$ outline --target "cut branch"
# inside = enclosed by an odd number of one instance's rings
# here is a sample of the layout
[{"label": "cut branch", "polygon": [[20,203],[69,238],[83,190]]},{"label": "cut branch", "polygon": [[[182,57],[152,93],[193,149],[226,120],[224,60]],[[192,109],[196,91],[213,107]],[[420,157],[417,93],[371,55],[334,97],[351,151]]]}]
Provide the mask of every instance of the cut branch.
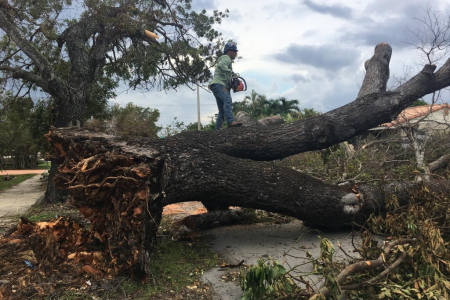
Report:
[{"label": "cut branch", "polygon": [[[367,260],[358,262],[350,265],[340,272],[336,280],[343,290],[357,289],[364,285],[371,284],[390,273],[390,272],[396,268],[405,260],[407,256],[407,252],[404,252],[397,258],[395,262],[386,268],[385,270],[375,277],[365,282],[353,285],[341,286],[348,277],[355,273],[364,271],[369,270],[373,270],[385,265],[386,261],[386,257],[389,253],[395,246],[409,244],[414,243],[418,240],[414,239],[403,239],[390,242],[391,243],[385,242],[385,246],[381,255],[375,260]],[[330,294],[331,290],[327,287],[323,287],[318,292],[326,296]]]},{"label": "cut branch", "polygon": [[431,173],[433,173],[438,170],[444,168],[448,165],[450,164],[450,154],[446,154],[448,155],[441,156],[440,158],[433,162],[428,165],[428,168]]},{"label": "cut branch", "polygon": [[389,64],[392,53],[392,48],[386,43],[381,43],[376,46],[374,56],[369,60],[365,62],[366,74],[362,86],[358,95],[358,97],[373,93],[385,92],[388,79],[389,79]]}]

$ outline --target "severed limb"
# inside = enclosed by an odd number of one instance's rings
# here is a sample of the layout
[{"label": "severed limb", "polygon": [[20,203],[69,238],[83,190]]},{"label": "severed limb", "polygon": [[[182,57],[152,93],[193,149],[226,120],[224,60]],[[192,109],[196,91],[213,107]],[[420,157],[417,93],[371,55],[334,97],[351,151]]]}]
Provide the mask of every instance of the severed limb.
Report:
[{"label": "severed limb", "polygon": [[[355,263],[350,265],[340,272],[338,276],[336,281],[340,286],[341,290],[352,290],[357,289],[363,286],[375,283],[381,278],[385,276],[391,272],[395,269],[407,258],[408,254],[405,252],[401,253],[399,257],[390,265],[386,266],[386,257],[389,253],[395,246],[409,244],[417,242],[417,239],[401,239],[390,242],[385,242],[385,246],[382,253],[377,259],[373,260],[366,260]],[[387,267],[378,275],[362,283],[346,285],[342,286],[342,285],[347,278],[355,273],[364,271],[377,269],[382,266],[385,266]],[[322,287],[318,292],[326,296],[330,294],[331,290],[327,287]]]}]

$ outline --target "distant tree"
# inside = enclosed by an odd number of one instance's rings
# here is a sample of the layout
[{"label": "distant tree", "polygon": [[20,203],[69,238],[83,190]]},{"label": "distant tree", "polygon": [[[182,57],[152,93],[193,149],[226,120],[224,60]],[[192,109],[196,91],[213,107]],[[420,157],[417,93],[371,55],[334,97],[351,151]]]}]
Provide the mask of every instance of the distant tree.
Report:
[{"label": "distant tree", "polygon": [[174,117],[172,123],[161,128],[158,134],[161,138],[164,138],[172,136],[186,130],[186,127],[184,123],[185,122],[179,121],[177,117]]},{"label": "distant tree", "polygon": [[[190,124],[185,125],[185,123],[181,121],[178,121],[177,117],[175,117],[171,124],[161,128],[159,132],[159,136],[165,138],[165,137],[169,137],[182,132],[187,131],[198,131],[198,122],[188,123]],[[213,120],[210,122],[205,126],[201,123],[200,124],[201,131],[208,131],[215,130],[215,123]]]},{"label": "distant tree", "polygon": [[312,109],[306,109],[302,112],[299,107],[299,101],[294,99],[293,100],[289,100],[284,97],[280,97],[276,99],[268,99],[265,95],[257,93],[254,89],[251,94],[245,97],[242,102],[235,102],[232,104],[234,113],[241,111],[248,113],[253,118],[257,119],[279,114],[289,121],[291,120],[318,115],[320,113]]},{"label": "distant tree", "polygon": [[428,103],[422,99],[419,99],[415,101],[409,106],[412,107],[421,106],[425,105],[429,105],[429,103]]},{"label": "distant tree", "polygon": [[113,119],[115,122],[115,128],[117,132],[117,135],[125,137],[145,137],[156,138],[160,128],[155,124],[161,115],[157,109],[145,108],[137,106],[132,103],[128,103],[125,107],[114,106]]},{"label": "distant tree", "polygon": [[[195,123],[191,123],[185,126],[185,130],[188,131],[198,131],[198,122],[193,122]],[[212,124],[208,123],[206,126],[201,123],[200,122],[200,127],[202,131],[206,131],[215,130],[215,123],[214,126],[209,126]]]},{"label": "distant tree", "polygon": [[157,132],[162,128],[155,125],[161,115],[157,109],[146,108],[135,105],[130,102],[124,108],[117,104],[107,109],[103,116],[105,120],[94,119],[88,120],[85,125],[86,128],[97,131],[103,131],[111,134],[128,138],[133,137],[138,137],[157,138]]},{"label": "distant tree", "polygon": [[29,97],[17,97],[10,93],[0,93],[0,161],[2,166],[6,163],[2,160],[4,156],[10,156],[8,161],[12,168],[35,168],[37,164],[37,153],[46,149],[47,144],[43,136],[44,132],[48,132],[49,126],[48,113],[43,100],[35,104]]},{"label": "distant tree", "polygon": [[270,113],[275,114],[279,114],[283,116],[285,116],[290,113],[295,112],[299,112],[300,110],[298,106],[300,101],[296,100],[288,100],[284,97],[281,97],[271,101],[276,104],[274,106],[275,110]]},{"label": "distant tree", "polygon": [[317,116],[321,114],[321,112],[317,111],[313,108],[309,109],[307,108],[303,108],[305,109],[298,111],[299,119],[305,119]]}]

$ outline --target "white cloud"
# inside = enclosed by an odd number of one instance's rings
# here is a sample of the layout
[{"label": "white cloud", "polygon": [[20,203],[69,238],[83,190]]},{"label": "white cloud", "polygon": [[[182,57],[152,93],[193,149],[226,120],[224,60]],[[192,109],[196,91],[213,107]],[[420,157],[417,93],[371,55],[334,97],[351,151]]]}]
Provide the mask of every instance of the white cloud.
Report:
[{"label": "white cloud", "polygon": [[[414,18],[421,17],[421,9],[429,4],[438,9],[450,8],[446,0],[368,0],[351,1],[337,0],[284,0],[277,2],[266,0],[234,0],[220,1],[216,0],[214,8],[221,10],[230,9],[230,17],[215,27],[227,38],[235,40],[238,44],[239,54],[242,58],[232,68],[247,80],[249,91],[231,95],[234,101],[240,101],[253,89],[270,97],[283,96],[300,101],[301,108],[314,108],[323,112],[330,110],[354,100],[358,92],[358,84],[362,79],[364,61],[370,59],[377,43],[387,41],[394,47],[390,66],[391,74],[401,74],[405,65],[415,66],[420,60],[415,50],[405,44],[407,27],[416,28]],[[117,101],[124,103],[132,100],[137,104],[157,108],[161,111],[161,124],[169,124],[175,117],[187,123],[195,122],[197,118],[196,101],[196,92],[188,89],[182,89],[178,92],[153,92],[141,94],[135,93],[119,96]],[[202,122],[209,122],[208,116],[214,115],[217,111],[213,95],[202,90],[201,97]],[[280,53],[285,54],[283,62],[272,58]],[[206,6],[208,1],[198,1],[200,6]]]}]

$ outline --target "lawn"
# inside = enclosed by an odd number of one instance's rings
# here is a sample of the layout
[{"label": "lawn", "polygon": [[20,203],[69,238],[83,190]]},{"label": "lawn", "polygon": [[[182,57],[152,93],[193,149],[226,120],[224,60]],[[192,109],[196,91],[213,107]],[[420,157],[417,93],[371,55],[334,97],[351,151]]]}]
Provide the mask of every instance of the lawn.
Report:
[{"label": "lawn", "polygon": [[43,162],[45,163],[38,164],[36,168],[37,169],[44,169],[46,170],[50,169],[50,162]]},{"label": "lawn", "polygon": [[36,174],[28,174],[24,175],[14,175],[15,178],[11,180],[4,180],[4,175],[0,175],[0,192],[5,190],[26,180],[33,177],[34,176],[36,176]]}]

